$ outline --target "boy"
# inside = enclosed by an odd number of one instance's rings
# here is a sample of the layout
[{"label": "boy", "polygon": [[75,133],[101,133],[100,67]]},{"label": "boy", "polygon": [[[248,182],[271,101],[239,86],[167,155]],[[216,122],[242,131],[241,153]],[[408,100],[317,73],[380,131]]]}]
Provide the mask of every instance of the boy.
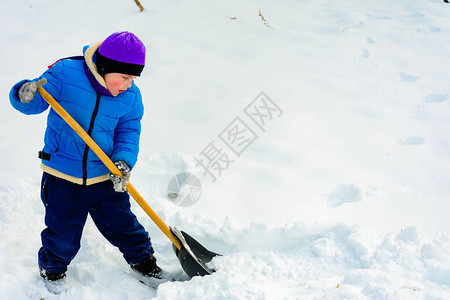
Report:
[{"label": "boy", "polygon": [[124,178],[111,174],[101,161],[53,109],[49,112],[43,150],[38,153],[42,163],[43,174],[41,188],[41,198],[45,207],[45,223],[47,228],[41,232],[42,244],[38,254],[40,274],[46,282],[58,281],[66,276],[67,267],[78,252],[83,228],[89,213],[99,230],[108,241],[119,249],[132,269],[147,277],[162,279],[162,270],[157,266],[149,235],[130,210],[129,196],[126,189],[131,170],[137,161],[143,106],[141,94],[133,80],[140,75],[144,67],[146,50],[141,40],[132,33],[124,31],[112,34],[103,41],[84,47],[84,56],[61,59],[51,66],[41,77],[34,80],[22,80],[13,87],[10,93],[10,100],[13,107],[25,114],[38,114],[46,110],[49,106],[36,90],[45,84],[45,88],[86,131],[121,170]]}]

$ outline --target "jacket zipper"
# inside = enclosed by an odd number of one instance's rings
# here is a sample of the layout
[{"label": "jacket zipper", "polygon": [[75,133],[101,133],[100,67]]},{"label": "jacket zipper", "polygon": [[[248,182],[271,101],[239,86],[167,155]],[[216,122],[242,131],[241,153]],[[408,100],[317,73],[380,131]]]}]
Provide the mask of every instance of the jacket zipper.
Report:
[{"label": "jacket zipper", "polygon": [[[92,114],[89,128],[88,133],[90,137],[93,129],[94,123],[94,122],[98,112],[100,101],[100,95],[101,94],[97,93],[96,105]],[[86,143],[84,154],[83,157],[83,185],[85,186],[87,183],[87,161],[88,157],[89,147]]]}]

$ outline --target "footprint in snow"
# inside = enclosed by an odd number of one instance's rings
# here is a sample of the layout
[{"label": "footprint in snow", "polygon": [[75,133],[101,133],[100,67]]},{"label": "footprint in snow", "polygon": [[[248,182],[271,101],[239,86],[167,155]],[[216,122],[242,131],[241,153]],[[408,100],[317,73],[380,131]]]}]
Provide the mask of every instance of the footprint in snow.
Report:
[{"label": "footprint in snow", "polygon": [[331,207],[338,207],[344,204],[345,203],[353,202],[357,202],[361,200],[361,192],[354,184],[350,184],[348,185],[339,185],[334,191],[329,194],[328,198],[328,202]]},{"label": "footprint in snow", "polygon": [[362,48],[360,52],[360,56],[363,58],[369,58],[369,53],[368,49],[364,48]]},{"label": "footprint in snow", "polygon": [[427,103],[436,103],[443,102],[447,100],[448,100],[449,96],[444,94],[431,94],[427,95],[424,102]]},{"label": "footprint in snow", "polygon": [[410,137],[406,137],[401,140],[400,143],[404,145],[420,145],[424,143],[424,138],[415,136],[408,136]]},{"label": "footprint in snow", "polygon": [[440,32],[443,30],[439,27],[435,26],[430,26],[429,25],[428,30],[435,33]]},{"label": "footprint in snow", "polygon": [[400,77],[403,82],[414,82],[420,79],[420,77],[413,75],[404,73],[400,73]]},{"label": "footprint in snow", "polygon": [[375,42],[370,36],[366,36],[366,38],[365,39],[368,44],[375,44]]}]

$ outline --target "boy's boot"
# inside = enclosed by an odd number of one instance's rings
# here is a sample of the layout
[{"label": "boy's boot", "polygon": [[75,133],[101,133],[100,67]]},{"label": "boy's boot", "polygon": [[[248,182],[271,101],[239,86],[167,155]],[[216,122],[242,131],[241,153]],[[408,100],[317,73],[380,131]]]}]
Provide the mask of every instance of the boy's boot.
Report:
[{"label": "boy's boot", "polygon": [[66,273],[65,271],[58,273],[50,273],[45,270],[41,268],[40,269],[40,275],[44,280],[51,281],[56,281],[62,279],[66,277]]},{"label": "boy's boot", "polygon": [[157,261],[153,254],[150,254],[150,255],[145,261],[132,265],[131,264],[131,268],[140,274],[147,277],[151,277],[159,279],[163,279],[163,272],[161,268],[157,265],[156,261]]},{"label": "boy's boot", "polygon": [[156,263],[156,258],[151,254],[146,260],[142,262],[137,264],[131,265],[131,268],[135,271],[134,273],[136,278],[143,283],[148,286],[156,289],[159,285],[165,282],[170,281],[175,281],[180,274],[174,274],[163,271]]},{"label": "boy's boot", "polygon": [[67,290],[69,287],[68,283],[65,280],[66,275],[65,271],[58,273],[50,273],[45,270],[41,268],[40,269],[40,275],[44,280],[45,285],[49,292],[53,293],[54,294],[59,294]]}]

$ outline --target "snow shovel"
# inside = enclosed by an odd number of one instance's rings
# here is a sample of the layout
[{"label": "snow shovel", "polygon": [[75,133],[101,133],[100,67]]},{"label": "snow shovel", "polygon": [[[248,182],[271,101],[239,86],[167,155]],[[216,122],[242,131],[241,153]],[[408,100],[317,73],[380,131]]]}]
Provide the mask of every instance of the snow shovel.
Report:
[{"label": "snow shovel", "polygon": [[[188,234],[175,227],[168,227],[148,204],[132,185],[129,182],[126,188],[129,193],[161,230],[169,239],[173,244],[173,248],[178,258],[185,273],[191,278],[194,276],[202,276],[212,274],[214,270],[205,265],[211,261],[213,257],[218,256],[219,254],[209,251]],[[121,172],[104,152],[86,132],[64,109],[50,94],[41,87],[38,90],[40,94],[48,103],[67,123],[83,140],[113,174],[122,176]]]}]

